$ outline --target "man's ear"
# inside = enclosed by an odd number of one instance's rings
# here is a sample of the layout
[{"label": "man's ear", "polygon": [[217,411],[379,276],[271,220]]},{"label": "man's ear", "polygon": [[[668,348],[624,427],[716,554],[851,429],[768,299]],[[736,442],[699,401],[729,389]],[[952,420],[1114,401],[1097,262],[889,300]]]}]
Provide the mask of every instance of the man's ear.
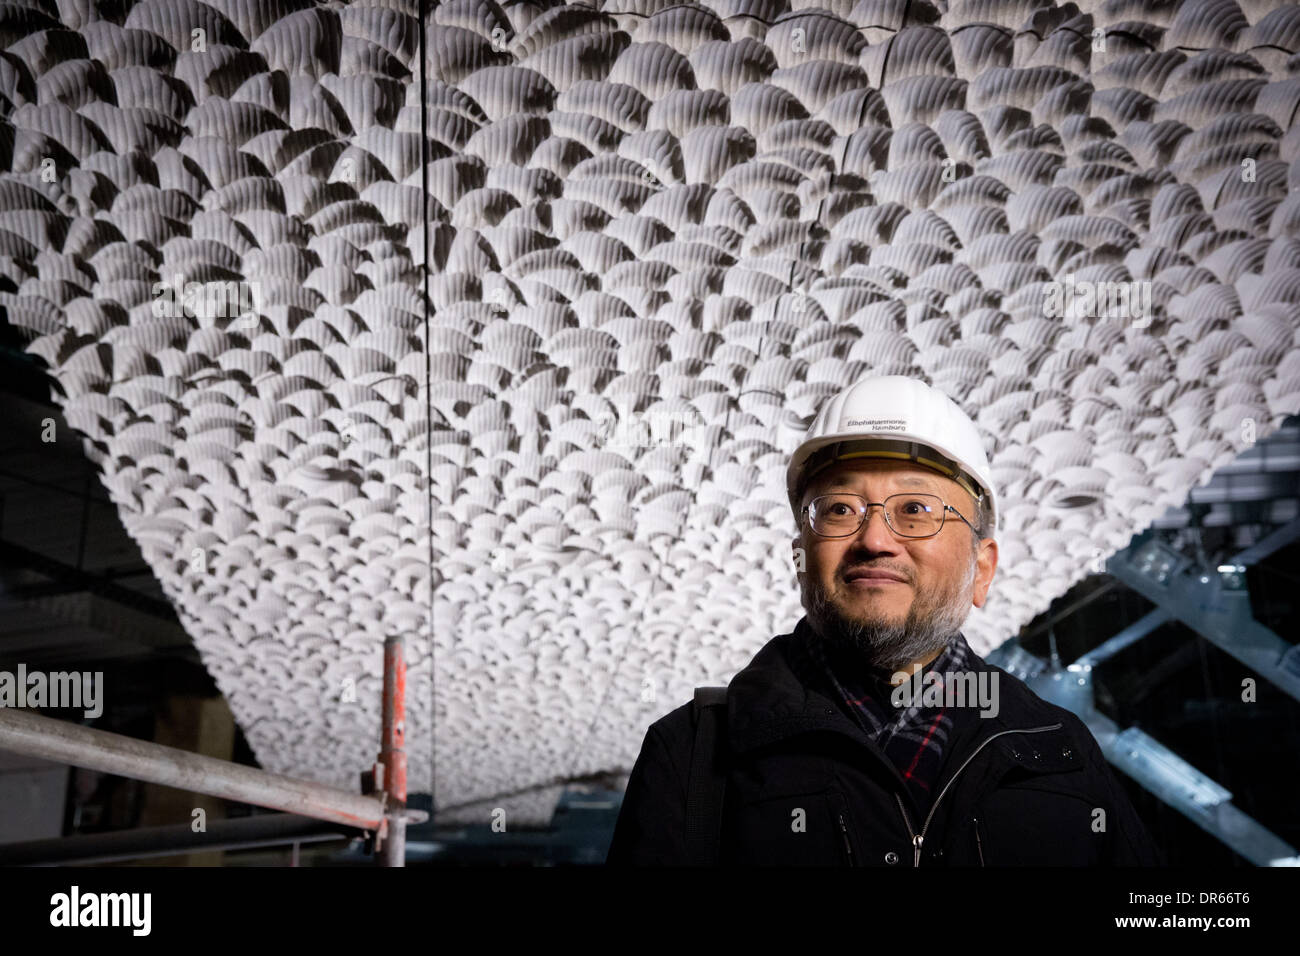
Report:
[{"label": "man's ear", "polygon": [[803,542],[803,537],[801,533],[792,537],[791,542],[791,557],[798,577],[802,580],[802,575],[806,572],[807,566],[807,554]]},{"label": "man's ear", "polygon": [[998,547],[996,541],[992,538],[981,539],[976,560],[976,574],[972,601],[974,606],[978,608],[983,607],[995,573],[998,555]]}]

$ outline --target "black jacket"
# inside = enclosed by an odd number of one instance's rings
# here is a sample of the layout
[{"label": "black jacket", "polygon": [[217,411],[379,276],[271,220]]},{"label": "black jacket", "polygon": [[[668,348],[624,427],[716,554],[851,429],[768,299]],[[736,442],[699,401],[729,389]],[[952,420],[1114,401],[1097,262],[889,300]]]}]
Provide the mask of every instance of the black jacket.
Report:
[{"label": "black jacket", "polygon": [[[974,670],[998,673],[999,709],[997,716],[962,721],[948,742],[932,806],[921,814],[893,764],[833,698],[829,683],[789,654],[791,643],[809,627],[804,619],[795,633],[774,637],[729,684],[721,755],[727,770],[720,863],[753,865],[956,866],[1045,865],[1164,865],[1164,861],[1087,728],[1073,713],[1040,699],[1023,682],[972,654]],[[688,865],[684,835],[687,777],[694,741],[689,702],[650,725],[631,775],[606,861],[612,865]]]}]

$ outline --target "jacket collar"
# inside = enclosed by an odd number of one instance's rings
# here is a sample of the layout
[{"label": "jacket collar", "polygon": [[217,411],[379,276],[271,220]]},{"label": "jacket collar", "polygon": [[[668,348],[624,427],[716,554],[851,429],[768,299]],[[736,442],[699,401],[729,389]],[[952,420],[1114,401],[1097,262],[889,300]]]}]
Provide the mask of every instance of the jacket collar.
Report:
[{"label": "jacket collar", "polygon": [[[805,617],[791,633],[780,635],[768,642],[729,684],[727,706],[728,741],[733,753],[741,753],[809,731],[827,731],[845,734],[879,752],[836,703],[825,680],[810,667],[797,642],[815,637]],[[1038,697],[1015,677],[988,663],[972,650],[969,655],[971,670],[997,675],[999,714],[979,720],[974,733],[962,736],[962,752],[1004,731],[1036,730],[1063,723],[1060,713]],[[1052,772],[1081,765],[1080,749],[1063,726],[1054,732],[1039,732],[1030,738],[1014,733],[998,736],[994,743],[1010,761],[1032,772]]]}]

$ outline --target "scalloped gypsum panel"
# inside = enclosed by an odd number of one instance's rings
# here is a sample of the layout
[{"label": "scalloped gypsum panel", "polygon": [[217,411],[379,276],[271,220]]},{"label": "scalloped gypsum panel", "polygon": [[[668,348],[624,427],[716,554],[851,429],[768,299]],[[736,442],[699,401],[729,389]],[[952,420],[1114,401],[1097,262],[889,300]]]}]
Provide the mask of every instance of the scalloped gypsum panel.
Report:
[{"label": "scalloped gypsum panel", "polygon": [[[432,5],[426,36],[427,116],[421,117],[418,7],[406,0],[314,5],[306,0],[148,0],[109,3],[11,4],[0,59],[2,304],[62,386],[61,404],[266,768],[351,787],[377,751],[383,637],[408,635],[411,790],[434,790],[439,806],[489,809],[503,792],[543,794],[510,804],[516,820],[545,820],[558,779],[628,768],[649,722],[687,699],[694,684],[724,680],[800,617],[782,469],[821,401],[866,372],[915,375],[944,388],[983,428],[1004,505],[999,568],[988,603],[964,628],[974,648],[986,653],[1243,447],[1300,409],[1300,130],[1300,6],[1226,0],[1049,4],[1032,0],[824,0],[821,4],[616,0],[591,6],[462,0]],[[1132,289],[1120,319],[1079,290]],[[421,265],[429,263],[428,337]]]}]

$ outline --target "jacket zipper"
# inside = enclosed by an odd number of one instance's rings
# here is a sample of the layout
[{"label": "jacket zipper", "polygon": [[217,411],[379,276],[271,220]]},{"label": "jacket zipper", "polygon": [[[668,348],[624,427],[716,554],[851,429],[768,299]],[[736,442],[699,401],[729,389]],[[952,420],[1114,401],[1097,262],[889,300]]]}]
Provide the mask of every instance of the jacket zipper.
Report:
[{"label": "jacket zipper", "polygon": [[979,823],[978,819],[973,817],[973,820],[977,845],[977,850],[979,857],[981,867],[985,867],[985,864],[982,852],[982,844],[979,831]]},{"label": "jacket zipper", "polygon": [[914,867],[919,867],[925,833],[939,803],[952,784],[985,745],[1000,736],[1011,733],[1025,733],[1044,732],[1059,729],[1063,726],[1060,722],[1053,725],[1035,728],[1005,730],[988,737],[971,753],[942,789],[932,805],[919,834],[914,831],[900,795],[895,791],[895,799],[898,804],[908,831],[912,836],[914,851]]},{"label": "jacket zipper", "polygon": [[849,839],[848,832],[843,813],[838,814],[838,819],[848,859],[848,866],[854,866],[852,846]]}]

